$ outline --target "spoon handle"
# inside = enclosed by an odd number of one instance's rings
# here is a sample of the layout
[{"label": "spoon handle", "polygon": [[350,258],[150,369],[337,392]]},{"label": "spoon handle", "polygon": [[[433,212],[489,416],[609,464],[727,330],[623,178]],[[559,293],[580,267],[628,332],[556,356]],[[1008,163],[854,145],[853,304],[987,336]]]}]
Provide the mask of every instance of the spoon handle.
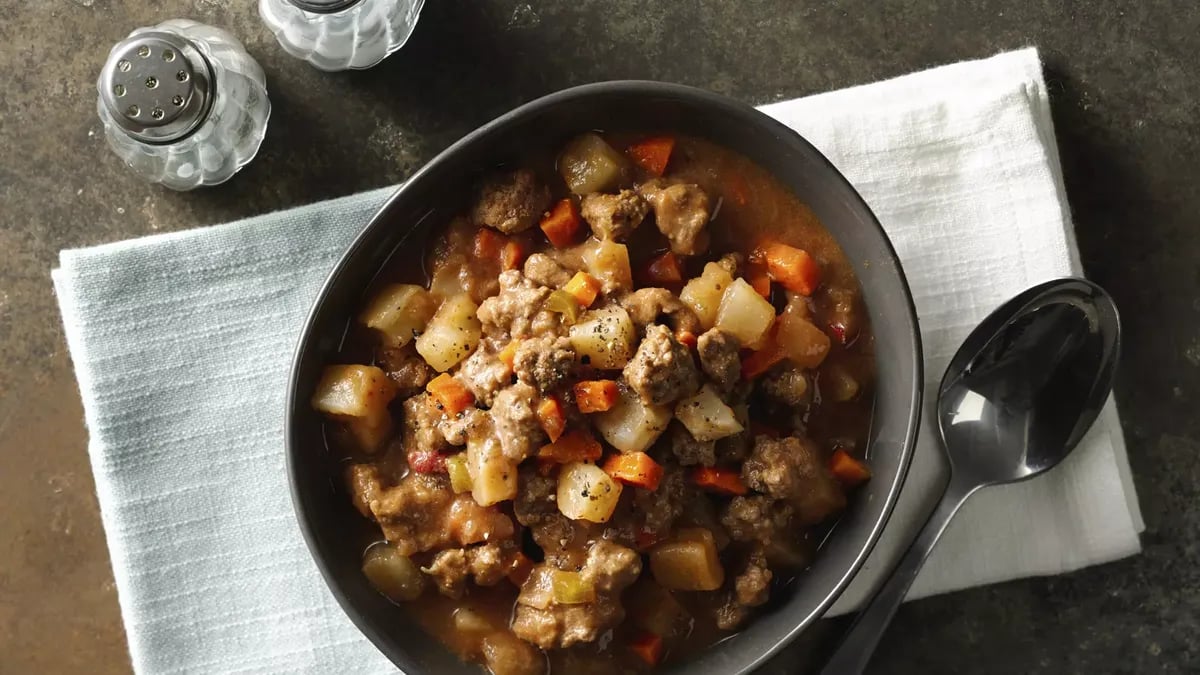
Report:
[{"label": "spoon handle", "polygon": [[862,609],[831,658],[821,671],[822,675],[853,675],[863,672],[888,625],[895,614],[925,561],[952,518],[975,488],[958,486],[952,479],[944,495],[909,548],[884,583]]}]

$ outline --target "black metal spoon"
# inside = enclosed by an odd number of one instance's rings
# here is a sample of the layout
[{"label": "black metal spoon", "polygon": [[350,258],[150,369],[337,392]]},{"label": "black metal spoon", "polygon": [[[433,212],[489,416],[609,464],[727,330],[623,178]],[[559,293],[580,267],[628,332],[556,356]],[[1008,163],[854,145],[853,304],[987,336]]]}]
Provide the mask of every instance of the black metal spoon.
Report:
[{"label": "black metal spoon", "polygon": [[951,362],[941,382],[937,403],[939,432],[951,466],[951,477],[942,499],[888,579],[859,614],[822,673],[826,675],[853,675],[863,671],[915,577],[953,516],[972,493],[983,487],[1028,479],[1053,467],[1069,454],[1095,420],[1111,391],[1120,345],[1120,319],[1112,300],[1102,288],[1085,279],[1067,278],[1044,283],[1018,295],[988,316],[967,338]]}]

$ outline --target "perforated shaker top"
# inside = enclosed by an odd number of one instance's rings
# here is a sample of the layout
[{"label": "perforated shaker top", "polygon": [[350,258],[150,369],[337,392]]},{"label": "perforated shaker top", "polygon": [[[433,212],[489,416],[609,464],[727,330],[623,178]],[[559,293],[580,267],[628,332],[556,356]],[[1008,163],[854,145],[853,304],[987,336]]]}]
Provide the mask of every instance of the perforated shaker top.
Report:
[{"label": "perforated shaker top", "polygon": [[131,136],[146,143],[165,144],[181,139],[194,131],[208,115],[213,99],[213,72],[207,58],[187,39],[169,32],[151,31],[130,36],[116,46],[105,65],[100,78],[100,96],[117,124]]}]

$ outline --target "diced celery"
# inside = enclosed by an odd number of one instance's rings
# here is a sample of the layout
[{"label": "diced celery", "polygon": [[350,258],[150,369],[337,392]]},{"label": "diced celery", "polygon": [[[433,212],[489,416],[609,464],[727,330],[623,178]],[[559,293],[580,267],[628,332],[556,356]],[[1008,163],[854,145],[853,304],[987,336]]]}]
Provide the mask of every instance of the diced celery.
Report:
[{"label": "diced celery", "polygon": [[581,604],[595,601],[595,589],[593,585],[583,578],[582,573],[565,571],[556,571],[553,580],[553,596],[556,603],[561,604]]},{"label": "diced celery", "polygon": [[575,297],[565,290],[554,290],[547,299],[545,307],[549,311],[558,313],[563,315],[565,322],[569,325],[574,325],[578,319],[581,313],[581,309]]},{"label": "diced celery", "polygon": [[464,453],[460,453],[448,457],[445,462],[452,488],[455,493],[462,493],[471,491],[473,485],[468,468],[466,458]]}]

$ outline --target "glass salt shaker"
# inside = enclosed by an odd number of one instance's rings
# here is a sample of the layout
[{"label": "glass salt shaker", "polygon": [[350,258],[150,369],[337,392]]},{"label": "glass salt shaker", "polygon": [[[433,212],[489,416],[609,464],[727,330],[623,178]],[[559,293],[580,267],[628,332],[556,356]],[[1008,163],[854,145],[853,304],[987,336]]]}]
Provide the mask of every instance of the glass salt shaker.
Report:
[{"label": "glass salt shaker", "polygon": [[263,70],[237,39],[223,30],[188,20],[179,19],[137,29],[113,47],[98,80],[98,110],[110,148],[143,178],[179,191],[225,182],[254,157],[264,137],[270,111]]},{"label": "glass salt shaker", "polygon": [[403,46],[415,28],[425,0],[259,0],[259,14],[287,53],[325,71],[371,68]]}]

